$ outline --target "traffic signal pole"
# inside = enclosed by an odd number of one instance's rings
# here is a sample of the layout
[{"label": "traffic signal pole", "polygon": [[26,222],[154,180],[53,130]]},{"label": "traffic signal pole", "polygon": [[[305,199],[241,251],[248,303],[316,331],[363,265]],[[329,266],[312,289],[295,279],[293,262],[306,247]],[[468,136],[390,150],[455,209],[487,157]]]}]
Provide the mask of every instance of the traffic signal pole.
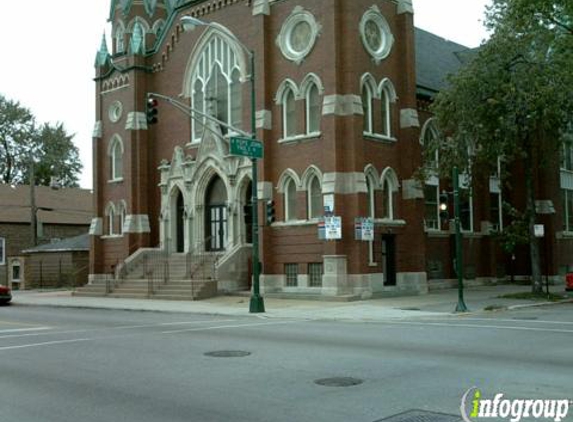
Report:
[{"label": "traffic signal pole", "polygon": [[464,301],[463,272],[462,233],[461,235],[461,222],[460,218],[461,210],[459,194],[459,172],[457,167],[454,167],[452,171],[453,185],[454,207],[455,237],[455,247],[456,253],[455,264],[455,268],[458,280],[458,302],[456,306],[455,312],[467,312],[468,309]]}]

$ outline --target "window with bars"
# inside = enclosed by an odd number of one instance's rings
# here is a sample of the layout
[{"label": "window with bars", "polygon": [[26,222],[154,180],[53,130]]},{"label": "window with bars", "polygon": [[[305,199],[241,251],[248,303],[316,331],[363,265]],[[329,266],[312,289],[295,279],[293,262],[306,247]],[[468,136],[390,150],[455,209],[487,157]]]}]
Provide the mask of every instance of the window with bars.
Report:
[{"label": "window with bars", "polygon": [[296,263],[287,263],[284,268],[286,277],[286,286],[289,287],[297,287],[298,285],[298,264]]},{"label": "window with bars", "polygon": [[309,263],[308,267],[309,287],[322,287],[323,265],[322,263]]}]

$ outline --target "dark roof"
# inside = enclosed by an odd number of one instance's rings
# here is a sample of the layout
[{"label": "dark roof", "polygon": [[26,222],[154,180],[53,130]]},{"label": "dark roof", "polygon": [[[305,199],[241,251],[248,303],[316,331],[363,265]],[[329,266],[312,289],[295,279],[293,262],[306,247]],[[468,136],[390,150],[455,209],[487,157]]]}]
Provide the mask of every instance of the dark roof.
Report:
[{"label": "dark roof", "polygon": [[[36,207],[51,209],[47,210],[39,209],[37,213],[38,221],[44,224],[80,225],[89,225],[92,217],[93,195],[90,190],[75,188],[64,188],[57,190],[44,186],[35,186],[35,197]],[[5,184],[0,184],[0,223],[30,223],[30,185],[18,185],[13,187]]]},{"label": "dark roof", "polygon": [[88,233],[77,236],[69,238],[56,242],[46,244],[31,248],[23,251],[23,253],[32,253],[55,252],[87,251],[91,250],[90,249],[90,237]]},{"label": "dark roof", "polygon": [[425,94],[431,96],[446,87],[448,75],[456,73],[462,66],[477,51],[445,39],[419,28],[415,28],[416,69],[417,87],[418,93]]}]

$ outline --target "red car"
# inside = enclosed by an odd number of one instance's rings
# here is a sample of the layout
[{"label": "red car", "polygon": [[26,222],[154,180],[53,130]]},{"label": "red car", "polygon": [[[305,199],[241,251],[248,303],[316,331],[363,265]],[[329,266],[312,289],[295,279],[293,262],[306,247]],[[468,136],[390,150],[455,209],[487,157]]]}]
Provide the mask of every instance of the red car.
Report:
[{"label": "red car", "polygon": [[0,304],[2,305],[7,304],[11,301],[12,297],[11,293],[11,289],[8,287],[0,285]]}]

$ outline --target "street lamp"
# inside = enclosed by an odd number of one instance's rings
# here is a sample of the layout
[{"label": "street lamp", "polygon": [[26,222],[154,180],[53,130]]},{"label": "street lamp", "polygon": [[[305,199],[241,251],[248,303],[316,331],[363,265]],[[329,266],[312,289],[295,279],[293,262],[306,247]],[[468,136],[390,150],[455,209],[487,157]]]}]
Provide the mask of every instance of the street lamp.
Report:
[{"label": "street lamp", "polygon": [[[253,258],[253,289],[250,301],[250,305],[249,309],[251,313],[258,313],[265,312],[263,297],[260,294],[260,271],[259,248],[258,207],[258,188],[257,183],[258,179],[257,170],[257,159],[253,157],[252,162],[252,234],[253,250],[252,254]],[[256,119],[255,96],[255,58],[254,51],[248,47],[237,38],[235,34],[226,27],[216,22],[206,22],[191,16],[183,16],[180,20],[183,26],[184,31],[190,31],[199,26],[205,26],[213,28],[223,33],[228,36],[242,48],[249,57],[250,61],[251,109],[251,136],[254,141],[256,138]]]}]

